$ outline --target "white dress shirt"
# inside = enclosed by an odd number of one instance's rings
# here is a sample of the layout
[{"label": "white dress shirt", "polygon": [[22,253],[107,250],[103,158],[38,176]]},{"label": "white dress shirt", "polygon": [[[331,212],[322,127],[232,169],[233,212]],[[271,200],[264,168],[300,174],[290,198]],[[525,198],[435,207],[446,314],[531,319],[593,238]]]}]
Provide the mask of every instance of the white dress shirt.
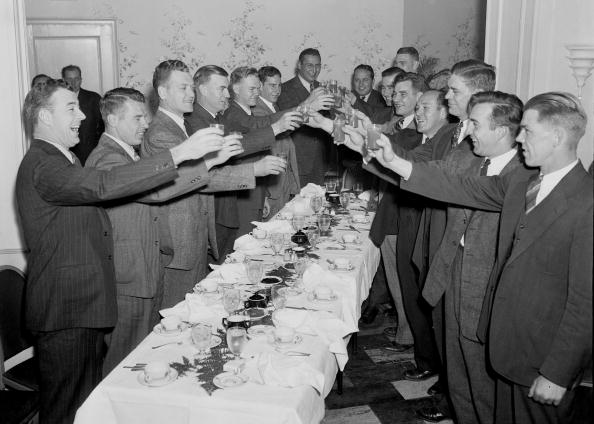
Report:
[{"label": "white dress shirt", "polygon": [[458,137],[457,144],[461,144],[459,143],[466,137],[469,126],[469,119],[465,119],[467,120],[462,121],[463,126]]},{"label": "white dress shirt", "polygon": [[536,197],[535,206],[544,200],[552,191],[561,180],[579,163],[577,159],[565,167],[551,173],[544,175],[541,182],[539,190]]},{"label": "white dress shirt", "polygon": [[189,136],[188,135],[185,128],[184,122],[184,118],[177,115],[159,106],[158,110],[162,112],[172,119],[183,131],[186,136],[187,137]]},{"label": "white dress shirt", "polygon": [[414,119],[414,113],[403,118],[402,123],[400,128],[402,129],[406,128],[411,124]]},{"label": "white dress shirt", "polygon": [[244,105],[236,101],[234,102],[243,109],[246,113],[247,114],[251,116],[252,114],[251,108]]},{"label": "white dress shirt", "polygon": [[273,103],[269,101],[261,96],[259,96],[259,97],[264,104],[274,113],[276,112],[276,108],[274,107]]},{"label": "white dress shirt", "polygon": [[106,132],[104,134],[110,138],[120,146],[124,149],[124,150],[134,161],[138,161],[140,158],[132,146],[122,141],[117,138]]},{"label": "white dress shirt", "polygon": [[43,141],[55,147],[73,164],[75,163],[74,154],[63,146],[59,144],[43,139],[39,138],[38,138],[36,138]]},{"label": "white dress shirt", "polygon": [[307,89],[308,92],[311,92],[310,87],[310,83],[298,74],[298,77],[303,86]]}]

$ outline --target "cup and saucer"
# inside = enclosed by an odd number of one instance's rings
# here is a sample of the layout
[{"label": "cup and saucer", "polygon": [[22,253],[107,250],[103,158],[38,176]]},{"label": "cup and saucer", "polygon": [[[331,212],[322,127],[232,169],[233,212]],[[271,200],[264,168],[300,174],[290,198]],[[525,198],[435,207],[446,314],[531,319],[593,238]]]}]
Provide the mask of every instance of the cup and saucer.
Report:
[{"label": "cup and saucer", "polygon": [[215,376],[213,380],[213,384],[217,387],[221,389],[225,389],[240,386],[248,381],[247,377],[237,373],[228,371],[219,374]]},{"label": "cup and saucer", "polygon": [[274,330],[274,326],[265,324],[256,325],[252,326],[247,330],[248,336],[250,339],[259,340],[266,340],[269,336]]},{"label": "cup and saucer", "polygon": [[349,259],[345,258],[336,258],[332,260],[329,259],[327,260],[329,264],[329,269],[333,271],[346,272],[352,271],[355,267],[354,266]]},{"label": "cup and saucer", "polygon": [[322,285],[318,285],[320,286],[315,287],[313,291],[309,293],[307,297],[309,301],[318,302],[332,302],[338,299],[337,294],[329,287]]},{"label": "cup and saucer", "polygon": [[169,384],[177,379],[178,375],[177,371],[164,362],[150,362],[145,367],[143,371],[138,374],[137,379],[140,384],[150,387],[160,387]]},{"label": "cup and saucer", "polygon": [[169,316],[163,318],[160,323],[153,327],[153,332],[159,335],[164,336],[170,337],[179,335],[188,328],[188,325],[181,320],[178,316]]},{"label": "cup and saucer", "polygon": [[289,348],[299,344],[303,341],[303,337],[299,334],[297,334],[295,329],[291,327],[285,326],[278,326],[272,331],[270,335],[272,338],[273,343],[276,348]]}]

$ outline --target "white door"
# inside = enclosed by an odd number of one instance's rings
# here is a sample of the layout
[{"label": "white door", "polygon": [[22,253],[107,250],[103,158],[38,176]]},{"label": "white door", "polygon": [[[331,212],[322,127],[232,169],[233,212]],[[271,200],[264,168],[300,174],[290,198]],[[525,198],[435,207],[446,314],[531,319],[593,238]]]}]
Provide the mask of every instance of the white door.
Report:
[{"label": "white door", "polygon": [[106,91],[118,86],[118,66],[116,28],[114,20],[47,20],[27,19],[28,65],[31,78],[36,75],[42,73],[54,78],[60,78],[61,69],[65,66],[71,64],[79,66],[82,71],[82,88],[102,94]]}]

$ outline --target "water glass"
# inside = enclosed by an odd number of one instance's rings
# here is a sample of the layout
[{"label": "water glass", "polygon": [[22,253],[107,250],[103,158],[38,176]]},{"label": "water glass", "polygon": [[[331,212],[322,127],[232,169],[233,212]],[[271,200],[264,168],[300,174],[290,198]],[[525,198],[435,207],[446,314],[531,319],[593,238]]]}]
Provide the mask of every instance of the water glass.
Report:
[{"label": "water glass", "polygon": [[377,143],[381,135],[381,125],[377,124],[372,124],[367,127],[366,147],[368,151],[377,151],[381,148]]},{"label": "water glass", "polygon": [[338,117],[337,116],[333,123],[333,131],[332,133],[334,141],[337,144],[343,144],[345,141],[345,134],[343,130],[344,126],[346,122],[344,118]]},{"label": "water glass", "polygon": [[195,346],[198,350],[198,355],[205,356],[210,353],[210,349],[212,329],[212,325],[205,323],[199,323],[192,327],[191,331],[191,335],[192,341]]},{"label": "water glass", "polygon": [[297,273],[298,279],[302,280],[303,276],[308,264],[308,259],[306,258],[299,258],[295,261],[294,265],[296,273]]},{"label": "water glass", "polygon": [[282,250],[284,243],[284,238],[283,234],[279,233],[275,233],[271,234],[270,239],[271,247],[275,255],[279,255]]},{"label": "water glass", "polygon": [[281,309],[285,307],[287,302],[286,287],[278,284],[271,287],[271,299],[272,303],[276,310]]},{"label": "water glass", "polygon": [[325,182],[326,193],[332,193],[336,191],[336,182],[335,180],[331,180]]},{"label": "water glass", "polygon": [[211,128],[216,128],[220,130],[224,133],[224,126],[223,124],[213,123],[208,126]]},{"label": "water glass", "polygon": [[353,190],[356,196],[358,197],[363,191],[363,187],[361,183],[355,183],[353,186]]},{"label": "water glass", "polygon": [[231,327],[227,329],[226,335],[226,339],[228,347],[232,354],[237,358],[238,360],[242,352],[245,344],[247,340],[247,333],[245,328],[241,327]]},{"label": "water glass", "polygon": [[252,284],[257,284],[261,281],[263,274],[264,270],[264,266],[262,261],[252,260],[248,260],[245,265],[248,279]]},{"label": "water glass", "polygon": [[223,292],[223,305],[226,312],[230,314],[239,309],[241,302],[241,297],[239,289],[231,288],[225,288]]},{"label": "water glass", "polygon": [[293,228],[296,232],[300,230],[305,226],[306,218],[304,215],[296,215],[291,219],[291,223]]},{"label": "water glass", "polygon": [[308,123],[309,121],[310,107],[307,105],[301,105],[297,107],[296,111],[300,113],[302,117],[303,123]]},{"label": "water glass", "polygon": [[320,231],[318,227],[312,227],[314,228],[309,227],[305,232],[308,238],[309,243],[312,248],[312,249],[316,249],[317,242],[319,241],[320,233]]},{"label": "water glass", "polygon": [[342,193],[341,191],[339,198],[341,206],[345,209],[347,209],[347,207],[350,201],[351,195],[351,193],[347,191],[343,191]]},{"label": "water glass", "polygon": [[331,223],[331,215],[325,214],[321,214],[323,215],[319,215],[317,220],[320,230],[325,233],[329,230]]},{"label": "water glass", "polygon": [[323,205],[324,201],[324,199],[320,196],[313,196],[310,200],[310,206],[313,211],[317,214],[321,209]]}]

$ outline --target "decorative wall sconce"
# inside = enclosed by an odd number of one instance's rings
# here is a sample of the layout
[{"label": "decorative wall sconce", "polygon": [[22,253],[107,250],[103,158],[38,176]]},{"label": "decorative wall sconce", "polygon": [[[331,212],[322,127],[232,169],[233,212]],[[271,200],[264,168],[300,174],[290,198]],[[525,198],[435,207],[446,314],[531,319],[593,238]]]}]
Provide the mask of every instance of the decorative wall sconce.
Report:
[{"label": "decorative wall sconce", "polygon": [[591,74],[594,68],[594,45],[578,44],[565,45],[569,52],[569,56],[567,56],[570,62],[569,68],[570,67],[576,80],[578,92],[578,97],[581,101],[582,95],[582,90],[585,85],[586,81]]}]

